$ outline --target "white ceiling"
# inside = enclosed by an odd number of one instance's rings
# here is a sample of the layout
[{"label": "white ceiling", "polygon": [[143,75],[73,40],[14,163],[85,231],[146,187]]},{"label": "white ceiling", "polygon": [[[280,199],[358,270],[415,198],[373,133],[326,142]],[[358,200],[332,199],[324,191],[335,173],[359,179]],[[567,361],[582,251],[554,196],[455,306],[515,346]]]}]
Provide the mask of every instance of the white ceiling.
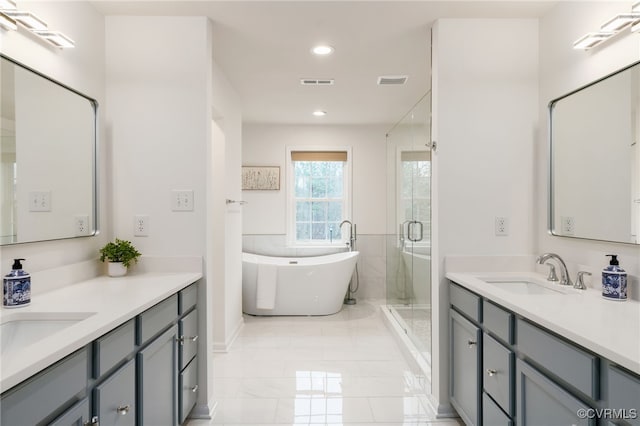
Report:
[{"label": "white ceiling", "polygon": [[[543,15],[557,2],[553,1],[330,1],[237,1],[92,1],[98,11],[106,15],[148,15],[209,16],[214,23],[214,57],[241,98],[244,122],[269,123],[393,124],[397,121],[429,90],[430,72],[430,28],[437,18],[535,18]],[[407,83],[402,86],[377,86],[377,77],[383,75],[409,75]],[[334,54],[326,57],[315,57],[310,52],[311,47],[319,43],[329,44],[335,48]],[[301,86],[300,78],[335,78],[334,86]],[[312,117],[311,112],[316,109],[326,110],[328,115],[322,118]]]}]

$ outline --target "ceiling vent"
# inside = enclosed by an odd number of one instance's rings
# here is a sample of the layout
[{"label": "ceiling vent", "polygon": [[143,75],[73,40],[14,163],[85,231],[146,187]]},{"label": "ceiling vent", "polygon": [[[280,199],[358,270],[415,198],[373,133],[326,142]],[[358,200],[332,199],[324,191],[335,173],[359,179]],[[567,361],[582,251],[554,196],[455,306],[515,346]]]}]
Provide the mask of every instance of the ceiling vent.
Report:
[{"label": "ceiling vent", "polygon": [[377,85],[404,85],[409,77],[405,75],[397,75],[395,76],[382,76],[378,77]]},{"label": "ceiling vent", "polygon": [[302,85],[324,86],[333,85],[334,85],[335,80],[333,79],[301,79],[300,81]]}]

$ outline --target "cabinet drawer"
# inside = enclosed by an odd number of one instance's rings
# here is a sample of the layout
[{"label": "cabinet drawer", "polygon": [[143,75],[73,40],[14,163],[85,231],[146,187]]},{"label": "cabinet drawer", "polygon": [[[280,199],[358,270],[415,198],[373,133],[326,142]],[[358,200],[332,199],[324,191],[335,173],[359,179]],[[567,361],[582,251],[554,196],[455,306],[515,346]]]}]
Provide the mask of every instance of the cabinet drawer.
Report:
[{"label": "cabinet drawer", "polygon": [[483,393],[482,408],[483,406],[483,425],[492,426],[513,426],[513,422],[498,406],[486,393]]},{"label": "cabinet drawer", "polygon": [[586,405],[550,379],[522,360],[518,359],[516,363],[517,409],[517,418],[516,423],[520,426],[559,425],[596,426],[596,418],[584,418],[581,413],[591,412],[592,408]]},{"label": "cabinet drawer", "polygon": [[634,417],[630,410],[634,409],[637,411],[634,419],[629,418],[625,419],[629,424],[636,426],[640,425],[640,377],[635,376],[614,366],[610,366],[608,370],[609,389],[607,398],[609,407],[615,410],[621,410],[621,413],[625,413],[629,417]]},{"label": "cabinet drawer", "polygon": [[598,391],[599,387],[598,377],[599,373],[599,359],[595,356],[554,336],[547,332],[523,320],[517,319],[517,342],[519,350],[529,358],[581,392],[595,400],[599,399]]},{"label": "cabinet drawer", "polygon": [[138,344],[143,344],[151,338],[170,325],[178,317],[178,295],[175,294],[139,315],[138,320],[139,329],[138,336]]},{"label": "cabinet drawer", "polygon": [[133,319],[99,338],[94,341],[94,367],[93,374],[94,378],[98,378],[107,372],[133,352],[135,348],[135,322]]},{"label": "cabinet drawer", "polygon": [[512,383],[514,376],[514,354],[492,337],[485,333],[483,337],[483,359],[484,389],[506,413],[512,416],[514,413],[514,393],[512,387]]},{"label": "cabinet drawer", "polygon": [[198,343],[198,310],[193,310],[179,321],[179,364],[180,362],[179,369],[181,370],[186,366],[197,353]]},{"label": "cabinet drawer", "polygon": [[477,322],[481,322],[481,301],[480,297],[469,291],[453,283],[450,287],[450,303],[457,310],[473,320]]},{"label": "cabinet drawer", "polygon": [[184,289],[179,292],[179,314],[181,315],[187,312],[191,309],[195,307],[197,302],[197,286],[199,284],[195,283]]},{"label": "cabinet drawer", "polygon": [[194,358],[180,374],[179,381],[180,396],[179,407],[179,416],[180,424],[184,423],[186,418],[196,403],[198,389],[197,378],[197,358]]},{"label": "cabinet drawer", "polygon": [[483,304],[483,323],[489,331],[503,341],[509,344],[513,344],[513,314],[484,299]]},{"label": "cabinet drawer", "polygon": [[38,424],[68,402],[75,396],[86,388],[88,377],[88,359],[87,350],[83,348],[28,380],[2,395],[0,425],[27,426]]},{"label": "cabinet drawer", "polygon": [[94,389],[94,404],[97,408],[98,416],[101,424],[117,426],[135,426],[136,413],[135,394],[135,359],[132,359],[122,367],[112,374],[109,378]]}]

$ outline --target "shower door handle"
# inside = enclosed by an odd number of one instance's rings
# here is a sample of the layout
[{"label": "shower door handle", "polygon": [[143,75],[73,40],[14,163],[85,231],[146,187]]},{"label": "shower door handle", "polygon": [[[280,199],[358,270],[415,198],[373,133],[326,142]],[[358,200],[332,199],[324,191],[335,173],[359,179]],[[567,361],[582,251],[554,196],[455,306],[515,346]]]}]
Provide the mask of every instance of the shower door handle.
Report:
[{"label": "shower door handle", "polygon": [[[417,242],[422,240],[423,238],[423,226],[422,222],[413,220],[415,221],[409,221],[408,235],[408,239],[413,242]],[[414,238],[413,225],[417,225],[415,224],[419,225],[419,233],[417,238]]]}]

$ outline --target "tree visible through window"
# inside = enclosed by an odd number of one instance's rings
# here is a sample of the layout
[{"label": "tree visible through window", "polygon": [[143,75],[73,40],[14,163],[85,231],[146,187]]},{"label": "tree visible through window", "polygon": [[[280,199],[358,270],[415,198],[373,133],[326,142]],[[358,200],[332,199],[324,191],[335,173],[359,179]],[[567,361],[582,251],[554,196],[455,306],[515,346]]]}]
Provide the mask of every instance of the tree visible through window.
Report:
[{"label": "tree visible through window", "polygon": [[306,242],[315,243],[325,242],[329,243],[340,241],[342,236],[339,224],[345,217],[345,186],[346,152],[333,152],[329,153],[319,152],[292,152],[293,186],[294,231],[295,235],[294,239],[296,243]]}]

